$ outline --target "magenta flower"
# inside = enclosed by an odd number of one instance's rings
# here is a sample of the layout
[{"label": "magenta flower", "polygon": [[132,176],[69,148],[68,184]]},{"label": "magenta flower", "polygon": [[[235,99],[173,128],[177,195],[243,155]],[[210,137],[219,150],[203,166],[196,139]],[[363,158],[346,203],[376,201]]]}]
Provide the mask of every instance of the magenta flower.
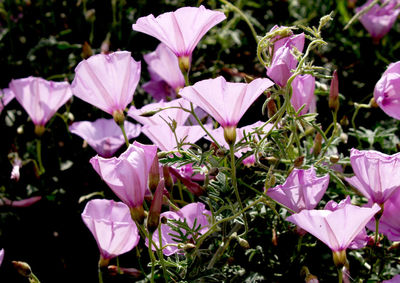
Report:
[{"label": "magenta flower", "polygon": [[70,86],[68,82],[59,82],[47,81],[41,78],[33,77],[29,77],[27,78],[12,80],[9,85],[17,100],[26,111],[36,126],[44,126],[61,106],[63,105],[71,98],[72,94]]},{"label": "magenta flower", "polygon": [[129,208],[123,203],[119,202],[115,202],[112,200],[96,199],[88,202],[82,214],[82,219],[85,224],[93,235],[96,241],[102,257],[104,259],[110,259],[127,252],[133,249],[138,243],[140,237],[136,226],[131,217]]},{"label": "magenta flower", "polygon": [[[389,32],[397,18],[400,12],[400,8],[395,8],[399,1],[389,1],[388,4],[382,7],[378,4],[376,4],[366,13],[360,17],[360,21],[370,34],[375,41],[380,40],[383,36]],[[364,5],[356,9],[356,13],[357,12],[370,5],[373,0],[368,0]],[[382,3],[386,1],[381,1]]]},{"label": "magenta flower", "polygon": [[390,64],[388,68],[384,73],[381,78],[377,83],[374,90],[374,96],[375,100],[381,109],[388,115],[396,119],[400,120],[400,61]]},{"label": "magenta flower", "polygon": [[[186,100],[181,98],[168,102],[162,101],[145,105],[141,109],[137,109],[132,105],[127,114],[131,117],[142,124],[151,126],[154,125],[167,125],[166,122],[170,123],[174,119],[177,125],[184,125],[186,121],[190,115],[190,113],[178,108],[190,109],[190,103]],[[152,112],[162,108],[170,108],[158,112],[150,117],[141,116],[142,114]]]},{"label": "magenta flower", "polygon": [[107,159],[97,155],[90,160],[90,162],[95,170],[120,199],[131,208],[141,207],[143,202],[146,190],[148,190],[148,178],[150,169],[157,152],[157,147],[143,145],[135,141],[128,149],[117,158],[115,157]]},{"label": "magenta flower", "polygon": [[132,102],[134,92],[139,81],[141,68],[141,63],[136,61],[131,57],[131,53],[126,51],[120,51],[108,54],[100,54],[92,56],[89,59],[81,61],[75,69],[75,77],[72,83],[72,90],[75,96],[112,115],[116,112],[123,112],[127,105]]},{"label": "magenta flower", "polygon": [[306,170],[294,168],[287,178],[284,184],[268,189],[266,194],[274,200],[290,209],[294,212],[297,213],[303,210],[309,210],[315,208],[324,195],[329,183],[329,173],[321,177],[317,177],[314,167]]},{"label": "magenta flower", "polygon": [[345,178],[347,182],[354,187],[371,202],[374,203],[382,204],[394,193],[400,188],[400,153],[392,155],[388,155],[375,151],[370,150],[366,151],[360,151],[353,148],[350,153],[350,160],[355,176],[349,178]]},{"label": "magenta flower", "polygon": [[6,89],[1,90],[0,95],[0,114],[4,108],[15,96],[13,92],[8,88],[4,88]]},{"label": "magenta flower", "polygon": [[2,263],[4,258],[4,249],[1,249],[0,252],[0,267]]},{"label": "magenta flower", "polygon": [[295,224],[316,237],[324,243],[334,252],[338,252],[346,250],[355,238],[361,231],[367,223],[380,209],[379,205],[374,204],[372,208],[360,207],[348,204],[334,211],[326,210],[303,210],[296,214],[289,216],[286,220]]},{"label": "magenta flower", "polygon": [[155,18],[152,14],[148,16],[139,18],[136,23],[132,25],[133,30],[145,33],[158,39],[172,50],[177,57],[190,57],[194,49],[200,40],[205,34],[210,29],[217,24],[225,19],[226,17],[222,12],[214,11],[204,8],[204,6],[198,7],[184,7],[179,9],[174,12],[169,12],[162,14]]},{"label": "magenta flower", "polygon": [[[96,151],[98,155],[108,158],[112,156],[125,142],[123,134],[121,130],[118,126],[113,119],[100,118],[93,122],[87,121],[74,122],[69,128],[71,132],[77,135],[86,140],[89,145]],[[134,138],[140,135],[141,127],[138,125],[125,121],[124,126],[128,139]]]},{"label": "magenta flower", "polygon": [[[277,84],[282,87],[285,86],[288,80],[292,74],[291,71],[296,69],[298,62],[291,52],[292,49],[295,48],[302,53],[304,47],[305,37],[304,33],[296,35],[292,35],[278,40],[274,45],[274,51],[271,63],[267,70],[267,75]],[[280,27],[275,26],[271,29],[271,31]]]},{"label": "magenta flower", "polygon": [[[176,94],[179,89],[185,86],[185,80],[183,75],[179,67],[178,59],[174,53],[165,45],[161,43],[154,52],[144,55],[144,59],[148,65],[148,69],[151,76],[152,81],[160,81],[165,82]],[[165,97],[168,97],[171,92],[169,91],[164,91]],[[143,85],[143,88],[146,90],[147,85]],[[154,97],[153,93],[149,93],[153,96]],[[157,93],[156,96],[160,96]]]},{"label": "magenta flower", "polygon": [[303,115],[309,112],[315,112],[316,108],[316,98],[314,94],[315,86],[315,78],[311,75],[307,74],[305,75],[300,75],[296,76],[292,83],[292,92],[291,103],[294,108],[296,112],[305,104],[305,107],[301,110],[300,115]]},{"label": "magenta flower", "polygon": [[240,120],[247,110],[260,95],[274,83],[267,79],[254,79],[250,84],[242,83],[232,83],[228,82],[221,76],[214,79],[209,79],[198,82],[192,86],[185,87],[178,93],[184,98],[201,108],[209,114],[224,128],[235,128]]},{"label": "magenta flower", "polygon": [[[177,139],[179,143],[182,141],[185,143],[194,143],[201,139],[205,134],[204,130],[198,125],[192,126],[176,126],[175,131],[175,136],[174,134],[168,125],[145,126],[142,128],[142,132],[156,145],[157,145],[160,150],[165,151],[170,151],[177,150]],[[190,144],[186,144],[180,148],[184,150],[190,148]]]},{"label": "magenta flower", "polygon": [[[177,220],[181,222],[186,221],[186,222],[190,228],[200,228],[197,234],[202,234],[206,233],[209,229],[211,214],[209,210],[205,209],[205,204],[198,202],[196,203],[191,203],[182,208],[176,212],[169,211],[167,212],[161,213],[160,217],[163,218]],[[186,244],[184,243],[179,243],[175,241],[176,237],[176,232],[174,232],[168,224],[160,224],[161,232],[161,242],[163,247],[167,244],[175,244],[175,246],[168,246],[163,249],[164,255],[169,256],[176,253],[180,252],[181,248],[178,247],[178,244]],[[152,241],[157,247],[160,247],[158,228],[153,234]],[[148,239],[146,239],[146,244],[148,247]],[[185,234],[185,229],[181,231]],[[155,249],[153,246],[152,248],[154,251]],[[190,235],[189,238],[193,238]]]}]

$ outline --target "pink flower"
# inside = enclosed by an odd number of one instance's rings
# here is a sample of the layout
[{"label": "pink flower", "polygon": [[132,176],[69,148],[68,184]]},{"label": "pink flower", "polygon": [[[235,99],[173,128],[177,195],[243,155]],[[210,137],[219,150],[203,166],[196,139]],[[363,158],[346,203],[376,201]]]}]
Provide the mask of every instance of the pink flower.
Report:
[{"label": "pink flower", "polygon": [[33,77],[29,77],[27,78],[12,80],[9,85],[17,100],[26,111],[36,126],[44,126],[61,106],[63,105],[71,98],[72,94],[70,86],[68,82],[59,82],[47,81],[41,78]]},{"label": "pink flower", "polygon": [[[167,121],[169,124],[174,119],[177,125],[183,125],[186,121],[190,115],[190,113],[178,108],[180,107],[190,110],[190,103],[186,100],[181,98],[168,102],[162,101],[145,105],[141,109],[137,109],[133,106],[129,109],[128,114],[131,117],[144,125],[166,125]],[[149,117],[141,116],[142,114],[154,111],[162,108],[169,108],[164,110],[160,111],[153,115]]]},{"label": "pink flower", "polygon": [[[398,16],[400,12],[399,8],[394,9],[400,2],[396,0],[394,1],[392,0],[386,5],[382,7],[378,4],[376,4],[366,13],[360,17],[360,21],[367,30],[370,33],[374,40],[378,40],[382,38],[386,34],[387,34],[392,27]],[[364,5],[356,9],[356,13],[357,12],[370,5],[373,0],[368,0]],[[381,1],[382,4],[385,1]]]},{"label": "pink flower", "polygon": [[232,83],[228,82],[221,76],[214,79],[209,79],[198,82],[192,86],[185,87],[178,93],[184,98],[201,108],[209,114],[223,127],[236,127],[241,118],[253,103],[265,90],[274,84],[268,79],[254,79],[250,84],[242,83]]},{"label": "pink flower", "polygon": [[82,219],[85,224],[93,235],[96,241],[101,254],[102,258],[106,259],[110,259],[127,252],[133,249],[138,243],[140,237],[136,226],[131,217],[129,209],[124,203],[119,202],[115,202],[112,200],[96,199],[88,202],[82,214]]},{"label": "pink flower", "polygon": [[392,278],[393,279],[387,280],[382,281],[382,283],[399,283],[400,281],[400,274],[397,275]]},{"label": "pink flower", "polygon": [[1,249],[0,252],[0,267],[2,263],[4,258],[4,249]]},{"label": "pink flower", "polygon": [[[274,45],[274,51],[270,67],[268,67],[267,71],[267,75],[277,84],[282,87],[285,86],[288,80],[292,74],[291,71],[295,69],[298,63],[297,59],[293,55],[291,51],[294,47],[300,52],[302,52],[304,47],[305,37],[304,33],[296,35],[292,35],[278,40]],[[276,26],[271,29],[272,32],[275,29],[280,28]]]},{"label": "pink flower", "polygon": [[6,89],[1,90],[0,95],[0,114],[4,108],[15,96],[13,92],[8,88],[4,88]]},{"label": "pink flower", "polygon": [[346,250],[354,239],[358,235],[368,222],[380,209],[379,205],[374,204],[372,208],[360,207],[348,204],[334,211],[326,210],[303,210],[296,214],[289,216],[286,220],[295,224],[316,237],[324,243],[334,252],[338,252]]},{"label": "pink flower", "polygon": [[172,50],[177,57],[190,57],[195,47],[208,30],[226,18],[226,17],[222,12],[214,11],[204,8],[204,6],[198,7],[184,7],[179,9],[174,12],[169,12],[162,14],[155,18],[152,14],[148,16],[139,18],[136,23],[132,25],[133,30],[145,33],[158,39]]},{"label": "pink flower", "polygon": [[120,199],[131,208],[141,207],[143,202],[146,190],[148,190],[148,178],[150,169],[157,152],[157,147],[143,145],[135,141],[128,149],[117,158],[116,157],[108,158],[103,158],[97,155],[90,160],[90,162],[95,170]]},{"label": "pink flower", "polygon": [[400,120],[400,61],[390,64],[388,68],[384,73],[381,78],[377,83],[374,90],[374,96],[375,100],[379,106],[385,113],[393,118]]},{"label": "pink flower", "polygon": [[315,86],[315,78],[311,75],[307,74],[305,75],[300,75],[296,76],[292,83],[292,92],[291,103],[294,108],[296,112],[305,104],[305,106],[300,113],[301,116],[309,112],[315,112],[316,108],[316,99],[314,94]]},{"label": "pink flower", "polygon": [[27,207],[32,205],[37,202],[41,200],[41,196],[37,196],[35,197],[31,197],[26,199],[14,201],[8,199],[3,197],[4,198],[0,198],[0,206],[4,206],[19,207]]},{"label": "pink flower", "polygon": [[[93,122],[87,121],[74,122],[69,128],[71,132],[79,136],[85,140],[100,156],[105,157],[111,157],[125,142],[123,134],[121,130],[114,120],[110,119],[100,118]],[[128,139],[134,138],[140,135],[141,129],[142,128],[138,125],[125,121],[124,126]]]},{"label": "pink flower", "polygon": [[181,88],[185,86],[185,80],[183,75],[179,67],[178,59],[174,53],[165,45],[162,43],[160,43],[155,51],[148,54],[144,55],[145,60],[148,65],[148,69],[150,73],[153,80],[160,80],[165,82],[176,92]]},{"label": "pink flower", "polygon": [[92,56],[89,59],[81,61],[75,69],[75,77],[72,83],[72,90],[75,96],[112,115],[115,112],[123,112],[127,105],[132,102],[134,92],[140,78],[141,63],[136,61],[131,57],[131,53],[126,51],[121,51],[108,54],[100,54]]},{"label": "pink flower", "polygon": [[328,174],[321,177],[317,177],[314,167],[306,170],[302,169],[294,169],[289,175],[283,185],[279,185],[273,188],[268,189],[266,194],[274,200],[290,209],[296,213],[297,213],[303,210],[309,210],[315,208],[324,195],[329,183],[329,176]]},{"label": "pink flower", "polygon": [[[160,218],[173,219],[182,222],[186,221],[187,225],[192,229],[198,229],[197,236],[199,236],[207,232],[209,229],[211,214],[209,210],[205,209],[205,204],[198,202],[196,203],[192,203],[187,205],[176,212],[169,211],[167,212],[161,213]],[[167,244],[179,244],[174,240],[178,237],[171,235],[177,235],[177,232],[173,231],[168,224],[161,224],[161,242],[163,247]],[[169,256],[173,254],[177,253],[181,250],[176,246],[169,246],[163,249],[164,255]],[[154,233],[152,239],[153,243],[158,247],[160,246],[158,228]],[[186,234],[185,230],[181,229],[182,233]],[[148,247],[148,239],[146,239],[146,244]],[[171,221],[168,223],[174,225]],[[187,237],[192,239],[192,236]],[[153,246],[152,248],[154,251],[155,249]]]},{"label": "pink flower", "polygon": [[371,202],[374,203],[382,204],[394,193],[400,188],[400,153],[392,155],[388,155],[375,151],[370,150],[366,151],[360,151],[353,148],[350,153],[350,160],[355,176],[350,178],[344,178]]}]

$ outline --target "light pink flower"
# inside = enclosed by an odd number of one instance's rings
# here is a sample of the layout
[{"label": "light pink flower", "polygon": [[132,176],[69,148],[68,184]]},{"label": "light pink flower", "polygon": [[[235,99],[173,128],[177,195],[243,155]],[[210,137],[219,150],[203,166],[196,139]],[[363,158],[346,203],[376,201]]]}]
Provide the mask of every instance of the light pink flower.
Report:
[{"label": "light pink flower", "polygon": [[119,202],[115,202],[112,200],[96,199],[88,202],[82,214],[82,219],[93,235],[96,241],[101,254],[102,258],[106,259],[110,259],[127,252],[133,249],[138,243],[140,237],[136,226],[131,217],[129,209],[124,203]]},{"label": "light pink flower", "polygon": [[[113,119],[100,118],[93,122],[87,121],[74,122],[69,128],[71,132],[79,136],[85,140],[100,156],[105,157],[111,157],[125,142],[123,134],[120,128]],[[124,126],[128,139],[134,138],[140,135],[141,127],[138,125],[125,121]]]},{"label": "light pink flower", "polygon": [[253,103],[265,90],[274,84],[268,79],[254,79],[250,84],[242,83],[232,83],[228,82],[221,76],[214,79],[209,79],[198,82],[191,86],[183,88],[179,93],[182,97],[190,101],[194,104],[201,108],[209,114],[223,127],[236,127],[239,121],[248,109]]},{"label": "light pink flower", "polygon": [[[394,9],[400,2],[396,0],[392,0],[386,5],[382,7],[378,4],[376,4],[366,13],[360,17],[360,21],[367,30],[375,40],[379,40],[386,34],[387,34],[392,27],[398,16],[400,12],[399,8]],[[370,5],[373,0],[368,0],[364,5],[356,9],[356,13],[357,12]],[[381,1],[381,5],[384,1]]]},{"label": "light pink flower", "polygon": [[315,112],[316,106],[316,100],[314,92],[315,88],[315,78],[311,75],[307,74],[305,75],[300,75],[296,76],[292,83],[292,90],[291,104],[297,112],[305,103],[305,106],[300,113],[301,116],[309,112]]},{"label": "light pink flower", "polygon": [[72,96],[71,88],[68,82],[59,82],[47,81],[41,78],[33,77],[29,77],[27,78],[12,80],[9,85],[17,100],[27,112],[35,125],[40,126],[44,126],[61,106],[65,104]]},{"label": "light pink flower", "polygon": [[133,30],[145,33],[158,39],[167,46],[179,57],[190,57],[197,44],[207,31],[217,24],[225,19],[226,17],[222,12],[209,10],[201,6],[199,7],[185,7],[178,9],[174,12],[169,12],[162,14],[155,18],[152,14],[148,16],[139,18],[136,23],[132,25]]},{"label": "light pink flower", "polygon": [[108,54],[100,54],[92,56],[89,59],[81,61],[75,69],[75,77],[72,83],[72,90],[75,96],[112,115],[113,113],[122,111],[126,108],[128,104],[132,102],[134,92],[140,78],[141,63],[136,61],[131,57],[131,53],[126,51],[119,51]]},{"label": "light pink flower", "polygon": [[0,252],[0,267],[2,263],[4,258],[4,253],[5,255],[4,249],[1,249]]},{"label": "light pink flower", "polygon": [[290,209],[296,213],[305,210],[309,210],[315,208],[324,195],[329,183],[329,173],[321,177],[317,177],[314,167],[309,168],[307,170],[295,168],[288,176],[284,184],[271,188],[267,190],[267,195],[279,203]]},{"label": "light pink flower", "polygon": [[4,88],[6,89],[1,90],[0,95],[0,114],[4,108],[15,96],[13,92],[8,88]]},{"label": "light pink flower", "polygon": [[374,203],[382,204],[394,193],[400,188],[400,153],[392,155],[387,155],[377,151],[368,150],[360,151],[353,148],[350,153],[350,160],[355,176],[350,178],[345,178],[347,182],[354,187],[371,202]]},{"label": "light pink flower", "polygon": [[324,243],[334,252],[342,251],[347,249],[351,243],[361,231],[367,223],[380,209],[379,205],[374,204],[372,208],[360,207],[349,204],[334,211],[326,210],[303,210],[296,214],[289,216],[286,220],[295,224],[316,237]]},{"label": "light pink flower", "polygon": [[379,106],[386,114],[395,119],[400,120],[400,61],[396,62],[389,65],[389,66],[380,79],[377,83],[374,90],[374,98],[376,102]]},{"label": "light pink flower", "polygon": [[[167,125],[166,122],[170,123],[174,119],[177,125],[183,125],[186,121],[190,115],[190,113],[178,108],[180,107],[190,110],[190,103],[186,100],[181,98],[168,102],[162,101],[145,105],[141,109],[137,109],[132,105],[127,114],[131,117],[144,125]],[[147,112],[156,111],[162,108],[170,108],[158,112],[150,117],[145,117],[141,115]]]},{"label": "light pink flower", "polygon": [[157,147],[143,145],[135,141],[127,150],[118,157],[108,158],[103,158],[97,155],[90,160],[90,162],[95,170],[119,198],[131,208],[140,207],[143,202],[146,190],[148,190],[148,178],[150,169],[157,152]]},{"label": "light pink flower", "polygon": [[[198,229],[198,236],[199,236],[205,233],[209,230],[210,221],[211,217],[211,212],[205,208],[205,204],[198,202],[196,203],[192,203],[187,205],[176,212],[169,211],[167,212],[161,213],[160,217],[163,218],[176,220],[181,222],[186,221],[186,222],[190,228]],[[175,233],[168,224],[161,224],[161,242],[164,247],[167,244],[179,244],[174,240],[178,237],[171,235],[176,235],[176,231]],[[173,254],[177,253],[181,250],[176,246],[169,246],[163,249],[164,255],[169,256]],[[154,244],[158,247],[160,246],[158,228],[153,234],[152,240]],[[146,244],[148,247],[148,239],[146,239]],[[185,232],[183,229],[182,231],[184,234]],[[153,246],[152,248],[154,251],[155,249]],[[191,236],[188,238],[192,238]]]}]

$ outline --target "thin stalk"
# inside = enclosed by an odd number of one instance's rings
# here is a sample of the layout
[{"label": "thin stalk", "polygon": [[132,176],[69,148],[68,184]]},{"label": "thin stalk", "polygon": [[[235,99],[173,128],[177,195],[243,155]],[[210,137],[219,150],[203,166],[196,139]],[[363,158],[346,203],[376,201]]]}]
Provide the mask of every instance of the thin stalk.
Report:
[{"label": "thin stalk", "polygon": [[152,248],[152,242],[153,244],[152,237],[152,233],[149,233],[149,238],[148,252],[151,259],[151,269],[150,282],[153,283],[154,283],[154,279],[155,261],[154,256],[151,246]]},{"label": "thin stalk", "polygon": [[120,123],[119,125],[122,131],[125,141],[127,147],[129,147],[129,141],[127,136],[126,133],[124,126],[124,123]]},{"label": "thin stalk", "polygon": [[162,249],[162,236],[160,224],[158,228],[158,232],[160,248],[157,252],[158,252],[158,256],[162,267],[164,279],[166,283],[168,282],[168,277],[165,265]]},{"label": "thin stalk", "polygon": [[185,72],[183,73],[185,81],[185,86],[189,86],[190,85],[189,80],[189,72]]},{"label": "thin stalk", "polygon": [[41,152],[41,139],[39,138],[36,139],[36,144],[37,156],[39,168],[39,175],[41,175],[45,173],[45,170],[43,166]]},{"label": "thin stalk", "polygon": [[103,283],[103,278],[101,269],[100,264],[99,262],[98,269],[98,275],[99,283]]},{"label": "thin stalk", "polygon": [[342,268],[338,268],[338,282],[341,283],[342,283],[343,279],[343,275]]}]

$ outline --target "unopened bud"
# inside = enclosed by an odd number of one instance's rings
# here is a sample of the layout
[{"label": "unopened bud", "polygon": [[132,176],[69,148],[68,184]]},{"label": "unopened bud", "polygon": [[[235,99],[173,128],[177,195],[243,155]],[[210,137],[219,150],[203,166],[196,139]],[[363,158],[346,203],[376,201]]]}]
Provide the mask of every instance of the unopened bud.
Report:
[{"label": "unopened bud", "polygon": [[151,117],[160,111],[158,110],[152,110],[150,111],[144,112],[139,115],[139,116],[146,117]]},{"label": "unopened bud", "polygon": [[149,175],[149,188],[151,192],[155,192],[156,189],[160,181],[159,166],[158,158],[156,155],[153,160],[152,164],[150,168]]},{"label": "unopened bud", "polygon": [[333,251],[333,259],[334,263],[337,268],[341,268],[345,266],[348,266],[348,263],[346,255],[346,250],[342,250],[340,251]]},{"label": "unopened bud", "polygon": [[270,188],[274,186],[276,182],[276,179],[274,175],[269,175],[271,176],[268,176],[264,184],[264,187],[266,191]]},{"label": "unopened bud", "polygon": [[331,155],[330,158],[330,162],[335,164],[336,163],[340,160],[340,157],[337,155]]},{"label": "unopened bud", "polygon": [[303,155],[295,159],[294,163],[294,167],[296,168],[300,168],[303,164],[305,156]]},{"label": "unopened bud", "polygon": [[345,114],[340,121],[340,125],[343,126],[347,127],[349,124],[349,120],[347,116]]},{"label": "unopened bud", "polygon": [[82,47],[82,51],[81,55],[83,59],[86,59],[93,55],[93,51],[90,45],[87,41],[85,41]]},{"label": "unopened bud", "polygon": [[374,108],[378,108],[379,106],[376,102],[374,97],[372,97],[369,103],[370,106]]},{"label": "unopened bud", "polygon": [[147,228],[150,233],[153,233],[158,227],[160,219],[160,216],[163,200],[164,180],[162,179],[159,183],[155,192],[150,208],[147,220]]},{"label": "unopened bud", "polygon": [[87,10],[85,14],[84,13],[85,19],[89,22],[94,22],[95,18],[95,9],[90,9],[88,10]]},{"label": "unopened bud", "polygon": [[249,249],[250,247],[250,246],[247,240],[246,240],[242,238],[239,237],[237,238],[239,243],[241,247],[245,249]]},{"label": "unopened bud", "polygon": [[341,135],[340,133],[340,138],[343,143],[347,144],[348,139],[348,135],[344,133],[342,133]]},{"label": "unopened bud", "polygon": [[12,261],[12,264],[16,270],[17,270],[19,274],[25,277],[29,277],[32,273],[30,266],[25,262],[19,261]]},{"label": "unopened bud", "polygon": [[245,74],[244,78],[246,83],[250,83],[251,82],[255,79],[253,76],[246,74]]},{"label": "unopened bud", "polygon": [[272,230],[272,237],[271,241],[274,246],[278,246],[278,239],[277,235],[276,230],[274,227]]},{"label": "unopened bud", "polygon": [[196,248],[196,247],[195,245],[191,243],[188,243],[184,245],[183,248],[184,251],[189,252]]},{"label": "unopened bud", "polygon": [[173,183],[172,176],[171,178],[169,167],[165,165],[164,167],[163,165],[163,175],[165,186],[165,187],[168,191],[172,191],[173,185],[174,185]]},{"label": "unopened bud", "polygon": [[189,72],[191,63],[191,59],[190,56],[180,56],[182,57],[178,57],[179,65],[179,67],[182,73],[185,74]]},{"label": "unopened bud", "polygon": [[23,125],[19,126],[17,129],[17,133],[19,134],[23,134],[24,132],[24,130]]},{"label": "unopened bud", "polygon": [[123,124],[125,120],[125,116],[122,110],[115,110],[112,115],[114,119],[115,122],[119,125]]},{"label": "unopened bud", "polygon": [[108,271],[110,275],[114,276],[120,274],[124,274],[132,276],[136,278],[138,278],[141,274],[142,273],[138,270],[134,268],[128,268],[120,267],[113,265],[109,265],[108,267]]},{"label": "unopened bud", "polygon": [[336,70],[333,73],[333,77],[331,81],[329,97],[329,108],[333,111],[337,112],[339,108],[339,87],[338,76]]},{"label": "unopened bud", "polygon": [[272,116],[275,115],[277,111],[277,108],[274,100],[272,99],[270,99],[267,104],[267,112],[268,118],[274,117]]},{"label": "unopened bud", "polygon": [[318,132],[315,137],[314,142],[313,153],[315,157],[318,156],[321,151],[322,147],[322,142],[323,138],[321,134]]},{"label": "unopened bud", "polygon": [[45,131],[45,127],[42,125],[35,125],[34,133],[35,133],[37,137],[41,137],[44,133]]},{"label": "unopened bud", "polygon": [[142,205],[134,207],[132,207],[130,208],[131,218],[135,221],[136,221],[141,224],[141,222],[142,224],[145,217],[145,215],[144,210]]},{"label": "unopened bud", "polygon": [[225,140],[229,145],[233,145],[235,143],[236,139],[236,126],[226,126],[228,127],[224,127],[224,136]]}]

